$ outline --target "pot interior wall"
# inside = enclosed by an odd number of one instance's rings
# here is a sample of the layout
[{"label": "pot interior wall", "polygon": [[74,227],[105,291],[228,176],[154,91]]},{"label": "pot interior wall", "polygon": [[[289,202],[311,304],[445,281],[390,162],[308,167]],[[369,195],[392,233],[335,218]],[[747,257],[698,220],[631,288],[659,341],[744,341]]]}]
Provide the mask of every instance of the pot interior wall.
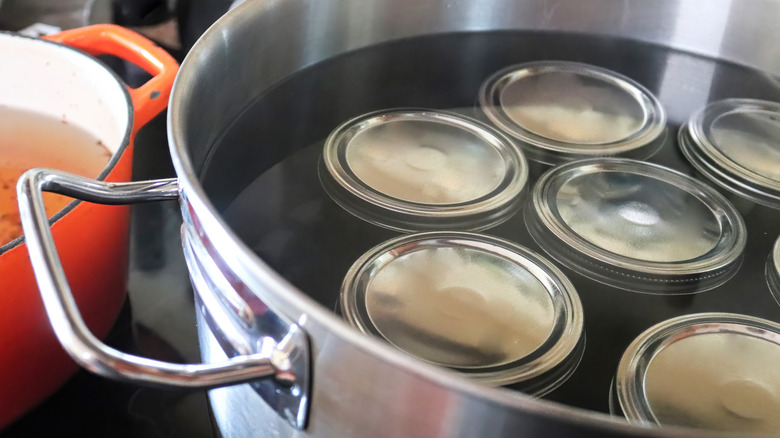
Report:
[{"label": "pot interior wall", "polygon": [[780,54],[774,48],[774,41],[780,40],[780,30],[773,21],[780,9],[774,0],[749,0],[745,2],[716,0],[703,9],[699,5],[672,0],[650,3],[639,0],[621,1],[612,0],[566,1],[556,3],[553,7],[542,1],[488,0],[477,5],[437,0],[401,0],[389,2],[383,0],[310,2],[302,0],[278,1],[243,4],[221,19],[218,25],[207,31],[185,60],[174,94],[178,96],[171,102],[172,128],[177,141],[174,146],[196,172],[202,168],[213,146],[224,131],[251,102],[280,82],[306,67],[343,53],[389,41],[423,35],[447,33],[506,30],[538,30],[609,36],[644,41],[753,66],[776,74],[780,72]]},{"label": "pot interior wall", "polygon": [[0,33],[0,45],[4,68],[0,69],[0,83],[3,91],[0,95],[0,105],[36,112],[78,126],[94,135],[114,154],[122,145],[127,129],[132,106],[122,84],[114,74],[97,61],[75,50],[59,45],[24,37]]}]

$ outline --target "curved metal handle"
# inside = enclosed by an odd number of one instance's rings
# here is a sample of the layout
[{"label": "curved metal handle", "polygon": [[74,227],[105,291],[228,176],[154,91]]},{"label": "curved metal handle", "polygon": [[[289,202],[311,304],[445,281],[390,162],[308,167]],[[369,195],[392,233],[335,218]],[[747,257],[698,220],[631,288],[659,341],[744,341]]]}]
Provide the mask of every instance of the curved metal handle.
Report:
[{"label": "curved metal handle", "polygon": [[66,351],[80,365],[97,374],[116,379],[154,386],[197,388],[208,388],[272,378],[282,385],[292,385],[295,381],[284,340],[278,343],[271,338],[264,338],[260,353],[234,357],[220,363],[198,364],[174,364],[126,354],[102,343],[87,328],[79,312],[66,279],[49,226],[41,192],[49,191],[101,204],[120,204],[179,199],[179,189],[175,179],[124,183],[109,183],[96,181],[59,171],[46,169],[34,169],[23,174],[17,185],[18,203],[29,254],[47,314],[56,335]]}]

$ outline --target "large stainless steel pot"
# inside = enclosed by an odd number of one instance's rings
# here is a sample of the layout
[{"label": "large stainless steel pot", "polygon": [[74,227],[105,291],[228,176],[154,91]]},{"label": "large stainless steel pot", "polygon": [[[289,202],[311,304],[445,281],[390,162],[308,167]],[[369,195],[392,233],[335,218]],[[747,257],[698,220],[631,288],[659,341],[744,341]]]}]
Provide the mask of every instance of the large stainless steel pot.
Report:
[{"label": "large stainless steel pot", "polygon": [[[780,30],[775,23],[780,14],[780,2],[773,0],[714,0],[705,4],[681,0],[564,0],[560,1],[344,0],[271,0],[247,2],[221,18],[196,44],[182,66],[172,94],[169,113],[169,138],[178,180],[109,185],[45,171],[31,171],[19,182],[19,197],[32,258],[49,316],[62,343],[75,359],[90,370],[114,378],[155,385],[183,387],[225,387],[211,391],[212,410],[224,436],[414,437],[527,436],[607,437],[612,436],[702,436],[702,431],[639,428],[608,416],[537,400],[504,390],[481,386],[410,358],[348,327],[341,319],[284,280],[248,248],[226,224],[197,178],[217,137],[252,100],[282,80],[308,66],[355,49],[407,37],[438,33],[525,29],[576,32],[635,39],[714,57],[780,74]],[[184,249],[199,305],[199,328],[204,365],[174,365],[126,355],[101,344],[84,329],[57,264],[39,202],[41,189],[57,191],[97,202],[116,203],[178,198],[182,208]]]}]

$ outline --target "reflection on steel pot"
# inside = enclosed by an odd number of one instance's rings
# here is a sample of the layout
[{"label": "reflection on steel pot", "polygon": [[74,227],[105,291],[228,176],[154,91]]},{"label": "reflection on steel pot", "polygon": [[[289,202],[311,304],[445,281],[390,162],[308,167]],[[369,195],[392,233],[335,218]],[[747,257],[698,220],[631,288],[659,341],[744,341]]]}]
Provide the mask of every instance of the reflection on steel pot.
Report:
[{"label": "reflection on steel pot", "polygon": [[[178,66],[173,58],[150,41],[126,29],[108,25],[97,25],[67,31],[47,37],[48,41],[24,37],[11,33],[0,33],[0,54],[4,63],[0,71],[0,106],[41,114],[83,129],[104,144],[112,156],[98,178],[107,181],[130,181],[131,175],[134,136],[138,129],[166,108],[167,100]],[[36,293],[37,288],[24,241],[21,237],[9,242],[0,242],[0,372],[0,428],[8,423],[59,387],[77,368],[63,352],[50,330],[43,329],[47,319]],[[67,278],[74,285],[76,301],[80,306],[88,325],[99,336],[105,336],[118,314],[124,300],[127,269],[129,211],[128,207],[110,207],[72,202],[51,218],[52,230],[61,252]],[[112,54],[134,63],[151,73],[154,77],[137,89],[128,89],[114,73],[88,54]]]},{"label": "reflection on steel pot", "polygon": [[[354,329],[333,312],[339,283],[350,264],[374,244],[389,239],[391,232],[355,218],[330,201],[317,181],[316,166],[324,137],[342,122],[377,109],[409,106],[472,111],[480,84],[493,73],[511,65],[555,56],[605,67],[638,81],[667,105],[670,123],[678,124],[712,97],[740,92],[780,97],[776,83],[744,65],[780,74],[780,59],[767,57],[780,34],[773,20],[780,12],[780,3],[770,0],[748,0],[735,9],[727,0],[702,8],[683,1],[599,0],[459,2],[433,0],[285,1],[246,2],[219,20],[192,49],[175,83],[169,115],[171,149],[179,180],[109,185],[45,171],[28,172],[18,187],[26,234],[44,302],[61,341],[82,365],[105,376],[151,385],[218,388],[210,393],[214,416],[224,436],[412,437],[523,436],[609,437],[626,436],[702,436],[699,431],[642,428],[594,411],[535,399],[515,391],[484,386],[415,359]],[[85,332],[71,300],[41,214],[39,190],[54,190],[109,204],[178,198],[184,215],[183,244],[198,304],[199,330],[205,365],[171,364],[123,354],[103,345]],[[709,297],[730,299],[721,288],[681,300],[666,296],[627,294],[573,278],[584,307],[603,301],[602,315],[584,310],[588,344],[581,366],[557,392],[583,379],[606,407],[612,367],[601,360],[603,353],[626,348],[635,330],[689,302],[711,304]],[[523,232],[522,216],[517,215],[490,232],[513,234],[518,241],[534,244]],[[665,147],[652,158],[683,166],[673,147]],[[577,374],[598,361],[607,380]],[[724,93],[720,74],[735,74]],[[745,299],[772,304],[770,294]],[[632,305],[640,309],[626,317],[615,310],[628,311]],[[275,104],[254,108],[261,98]],[[613,335],[611,345],[599,338]],[[671,49],[694,51],[698,57]]]}]

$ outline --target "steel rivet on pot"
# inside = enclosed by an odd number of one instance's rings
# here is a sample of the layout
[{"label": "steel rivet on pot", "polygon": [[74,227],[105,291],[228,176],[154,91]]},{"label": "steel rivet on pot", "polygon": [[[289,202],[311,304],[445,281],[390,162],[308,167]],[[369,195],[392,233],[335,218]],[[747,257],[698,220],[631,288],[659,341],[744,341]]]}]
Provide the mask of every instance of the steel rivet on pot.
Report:
[{"label": "steel rivet on pot", "polygon": [[649,293],[672,294],[699,292],[716,287],[732,277],[739,268],[746,243],[746,227],[740,215],[725,198],[707,185],[673,170],[658,165],[631,160],[614,158],[587,159],[562,165],[547,172],[537,182],[526,210],[526,225],[533,238],[555,259],[581,274],[614,287]]},{"label": "steel rivet on pot", "polygon": [[616,376],[614,393],[620,408],[629,422],[659,425],[674,425],[743,433],[752,432],[775,433],[780,432],[780,418],[776,414],[780,404],[780,375],[777,371],[777,364],[780,359],[780,324],[751,316],[726,313],[704,313],[678,317],[657,324],[640,335],[628,348],[621,359]]},{"label": "steel rivet on pot", "polygon": [[543,61],[515,65],[499,71],[486,80],[480,89],[479,100],[482,110],[492,123],[517,140],[529,159],[549,164],[555,164],[580,158],[618,155],[641,159],[648,158],[660,148],[666,135],[666,116],[660,102],[645,88],[633,80],[610,70],[579,63],[555,61]]},{"label": "steel rivet on pot", "polygon": [[470,233],[434,232],[406,235],[383,243],[369,251],[351,267],[342,285],[341,306],[345,318],[362,332],[379,337],[406,353],[433,364],[451,369],[469,378],[491,385],[503,385],[520,382],[529,383],[529,391],[537,395],[547,392],[559,385],[570,375],[582,354],[582,307],[574,287],[557,268],[540,256],[527,249],[502,239]]},{"label": "steel rivet on pot", "polygon": [[711,103],[691,118],[689,122],[681,128],[678,136],[680,148],[690,163],[707,178],[723,188],[760,204],[775,208],[780,208],[780,103],[750,99],[727,99]]},{"label": "steel rivet on pot", "polygon": [[506,137],[492,128],[475,120],[457,114],[435,110],[395,109],[367,114],[345,122],[332,132],[324,146],[320,177],[323,187],[336,202],[351,213],[371,223],[395,230],[414,231],[445,229],[480,230],[502,223],[520,208],[528,175],[528,167],[522,152]]}]

